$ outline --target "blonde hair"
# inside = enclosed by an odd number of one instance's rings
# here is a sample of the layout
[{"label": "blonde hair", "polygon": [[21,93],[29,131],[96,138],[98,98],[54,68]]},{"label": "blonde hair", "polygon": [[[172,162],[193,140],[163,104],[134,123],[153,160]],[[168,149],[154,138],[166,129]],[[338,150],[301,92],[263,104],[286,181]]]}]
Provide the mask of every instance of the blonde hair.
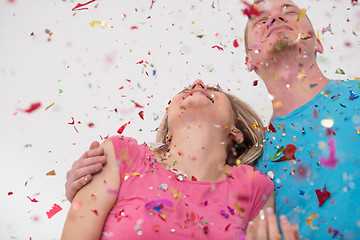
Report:
[{"label": "blonde hair", "polygon": [[[231,146],[228,147],[228,154],[227,158],[226,163],[231,166],[244,164],[249,165],[255,165],[258,159],[261,155],[263,151],[263,146],[264,132],[262,129],[263,125],[261,120],[255,112],[245,103],[236,97],[230,94],[224,93],[228,99],[234,112],[235,125],[242,133],[244,137],[244,141],[240,144],[235,143]],[[156,136],[156,141],[166,144],[167,140],[168,126],[168,113],[166,113],[158,129],[158,132]],[[163,148],[167,149],[167,145],[164,145]]]}]

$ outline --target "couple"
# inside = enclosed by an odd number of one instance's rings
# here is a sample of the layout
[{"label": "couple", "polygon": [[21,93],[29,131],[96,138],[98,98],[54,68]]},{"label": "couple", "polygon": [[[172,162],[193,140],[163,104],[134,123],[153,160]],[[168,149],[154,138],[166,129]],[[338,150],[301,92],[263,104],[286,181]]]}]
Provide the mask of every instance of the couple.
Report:
[{"label": "couple", "polygon": [[[158,137],[165,145],[156,149],[149,149],[144,145],[138,145],[135,139],[122,137],[111,137],[99,147],[97,142],[92,144],[91,149],[75,162],[66,182],[67,197],[72,203],[63,232],[63,238],[105,239],[162,238],[181,239],[238,239],[242,236],[247,239],[280,239],[276,215],[280,216],[280,225],[284,239],[298,239],[297,226],[292,226],[285,216],[298,224],[299,232],[305,239],[358,239],[360,235],[359,217],[360,211],[357,201],[359,194],[360,128],[358,81],[330,81],[321,72],[316,62],[316,54],[324,52],[321,43],[315,36],[311,23],[307,17],[299,18],[300,10],[291,0],[266,0],[257,2],[256,6],[261,14],[249,20],[245,31],[246,63],[249,71],[254,70],[262,78],[273,97],[274,114],[265,137],[265,153],[260,157],[263,146],[261,124],[256,115],[237,99],[212,88],[207,88],[202,81],[196,80],[191,87],[178,94],[171,102]],[[259,158],[255,168],[273,177],[274,182],[245,164],[253,165]]]}]

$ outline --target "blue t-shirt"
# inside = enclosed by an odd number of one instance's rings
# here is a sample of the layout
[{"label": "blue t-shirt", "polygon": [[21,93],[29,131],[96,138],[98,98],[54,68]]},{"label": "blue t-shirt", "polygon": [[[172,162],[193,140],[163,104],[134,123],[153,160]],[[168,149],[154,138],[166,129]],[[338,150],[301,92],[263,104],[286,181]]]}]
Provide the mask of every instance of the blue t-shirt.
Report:
[{"label": "blue t-shirt", "polygon": [[257,166],[259,170],[274,176],[273,180],[276,188],[276,212],[278,216],[286,215],[292,224],[298,223],[301,235],[306,239],[360,239],[360,104],[360,84],[359,80],[343,81],[336,81],[332,80],[322,91],[306,104],[287,115],[272,118],[266,138],[265,151]]}]

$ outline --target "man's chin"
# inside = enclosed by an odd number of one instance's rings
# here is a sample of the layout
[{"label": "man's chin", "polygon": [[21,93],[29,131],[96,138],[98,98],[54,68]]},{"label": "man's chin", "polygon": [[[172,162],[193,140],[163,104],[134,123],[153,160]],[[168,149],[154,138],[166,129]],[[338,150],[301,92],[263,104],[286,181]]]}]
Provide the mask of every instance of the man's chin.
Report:
[{"label": "man's chin", "polygon": [[297,51],[297,44],[295,41],[288,39],[282,39],[272,44],[273,47],[272,47],[268,53],[269,55],[274,56],[281,54],[286,54],[286,55],[292,52],[293,51]]}]

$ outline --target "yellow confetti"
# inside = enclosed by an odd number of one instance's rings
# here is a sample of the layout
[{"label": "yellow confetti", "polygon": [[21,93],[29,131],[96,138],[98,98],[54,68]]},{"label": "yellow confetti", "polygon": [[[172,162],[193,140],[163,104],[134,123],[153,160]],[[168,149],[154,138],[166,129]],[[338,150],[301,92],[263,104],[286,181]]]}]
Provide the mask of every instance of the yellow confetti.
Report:
[{"label": "yellow confetti", "polygon": [[320,214],[315,213],[313,214],[306,219],[306,224],[308,224],[311,228],[315,230],[318,229],[320,229],[315,227],[312,225],[312,220],[320,216],[318,215]]},{"label": "yellow confetti", "polygon": [[139,176],[141,174],[137,172],[134,172],[133,174],[132,172],[132,176]]},{"label": "yellow confetti", "polygon": [[320,93],[326,97],[328,97],[328,95],[323,91]]},{"label": "yellow confetti", "polygon": [[181,193],[177,190],[172,188],[170,188],[170,192],[172,193],[173,197],[177,198],[178,201],[180,201],[181,197]]},{"label": "yellow confetti", "polygon": [[360,136],[360,126],[355,127],[356,131],[357,129],[357,134],[359,134]]},{"label": "yellow confetti", "polygon": [[128,179],[130,175],[127,173],[125,173],[124,180],[127,180]]},{"label": "yellow confetti", "polygon": [[360,77],[354,77],[354,80],[360,80]]},{"label": "yellow confetti", "polygon": [[244,208],[242,207],[241,206],[241,205],[235,202],[234,205],[234,209],[238,212],[240,216],[244,216],[245,214]]},{"label": "yellow confetti", "polygon": [[45,174],[48,175],[56,175],[55,171],[53,170],[47,173]]},{"label": "yellow confetti", "polygon": [[299,16],[298,14],[297,22],[301,20],[306,14],[306,9],[304,8],[303,7],[300,11]]},{"label": "yellow confetti", "polygon": [[317,36],[316,34],[317,38],[318,39],[321,41],[324,41],[326,39],[324,38],[320,38],[320,33],[318,29],[317,32]]},{"label": "yellow confetti", "polygon": [[88,24],[92,27],[96,26],[95,25],[95,24],[99,24],[102,28],[109,26],[105,21],[101,21],[96,20],[92,21]]},{"label": "yellow confetti", "polygon": [[277,72],[275,72],[275,80],[277,80]]},{"label": "yellow confetti", "polygon": [[166,220],[167,215],[163,214],[161,214],[160,217],[164,220]]},{"label": "yellow confetti", "polygon": [[54,101],[52,104],[46,107],[45,112],[47,110],[55,104]]}]

